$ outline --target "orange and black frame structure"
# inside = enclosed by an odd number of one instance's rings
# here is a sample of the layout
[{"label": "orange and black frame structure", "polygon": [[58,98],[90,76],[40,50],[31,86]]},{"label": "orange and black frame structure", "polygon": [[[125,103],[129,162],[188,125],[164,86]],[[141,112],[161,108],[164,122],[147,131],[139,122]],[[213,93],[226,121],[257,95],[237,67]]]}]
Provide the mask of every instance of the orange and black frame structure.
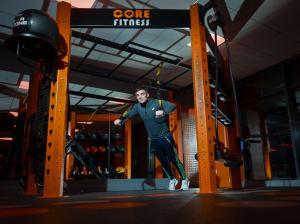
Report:
[{"label": "orange and black frame structure", "polygon": [[198,154],[199,172],[199,181],[200,193],[215,193],[216,191],[215,155],[214,151],[213,128],[213,124],[211,110],[211,104],[208,69],[205,28],[200,22],[200,7],[197,3],[190,7],[190,20],[191,26],[190,30],[192,54],[192,73],[194,93],[194,99],[196,123],[197,150]]},{"label": "orange and black frame structure", "polygon": [[132,131],[132,127],[131,120],[127,120],[125,123],[125,176],[127,179],[131,179],[132,171],[131,167],[132,167]]},{"label": "orange and black frame structure", "polygon": [[[67,49],[67,53],[62,60],[62,64],[66,65],[58,69],[57,74],[57,80],[51,83],[49,113],[48,124],[47,141],[44,176],[44,188],[43,197],[48,198],[62,196],[63,192],[64,164],[66,135],[67,131],[67,91],[70,57],[70,49]],[[64,2],[59,2],[57,8],[57,14],[56,19],[60,33],[64,39],[68,48],[70,48],[71,32],[70,24],[71,12],[71,4]]]},{"label": "orange and black frame structure", "polygon": [[[194,93],[194,99],[196,122],[196,130],[199,172],[199,184],[201,193],[216,193],[216,175],[213,133],[213,123],[211,111],[211,103],[206,45],[206,33],[204,25],[200,21],[200,5],[195,4],[190,7],[190,29],[192,52],[192,73]],[[67,54],[62,60],[62,64],[66,65],[62,68],[58,68],[57,80],[51,87],[48,126],[44,182],[44,197],[57,197],[62,196],[62,191],[64,167],[64,160],[67,123],[67,91],[70,55],[71,21],[71,4],[64,2],[59,2],[57,10],[57,22],[60,33],[63,37],[68,48]],[[127,159],[127,178],[131,178],[130,168],[131,164],[130,160],[131,154],[128,150]],[[131,126],[129,122],[125,128],[125,133],[131,133]],[[177,118],[175,113],[170,124],[176,126]],[[188,12],[179,14],[186,20],[188,17]],[[90,20],[90,14],[85,10],[85,18]],[[131,149],[131,142],[128,137],[127,147]],[[78,26],[88,25],[80,20]],[[186,28],[186,21],[181,26]],[[76,27],[76,25],[73,20],[72,27]],[[75,13],[81,13],[79,8]],[[74,19],[73,11],[72,12],[72,19]]]}]

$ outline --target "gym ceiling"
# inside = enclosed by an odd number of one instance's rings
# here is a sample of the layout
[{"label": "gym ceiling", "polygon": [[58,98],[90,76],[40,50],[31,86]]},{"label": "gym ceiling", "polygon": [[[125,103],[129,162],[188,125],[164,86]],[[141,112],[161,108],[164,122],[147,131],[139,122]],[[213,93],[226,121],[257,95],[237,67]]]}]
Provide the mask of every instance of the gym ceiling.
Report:
[{"label": "gym ceiling", "polygon": [[[299,54],[300,50],[300,21],[299,17],[300,7],[300,0],[253,0],[249,1],[243,0],[222,0],[226,16],[227,29],[230,35],[230,48],[232,56],[232,65],[234,77],[238,80],[271,66],[283,60]],[[137,85],[148,85],[152,83],[155,77],[160,61],[156,60],[115,48],[98,44],[73,36],[72,41],[69,91],[70,89],[70,102],[73,108],[93,110],[97,107],[107,111],[119,112],[125,105],[113,100],[106,100],[103,96],[121,99],[133,99],[132,92]],[[22,64],[17,60],[15,55],[7,50],[4,45],[4,41],[12,32],[11,27],[15,16],[21,11],[27,9],[41,9],[46,11],[55,19],[56,13],[57,0],[0,0],[0,111],[1,112],[18,111],[19,98],[27,93],[26,86],[30,75],[34,73],[33,69]],[[99,28],[73,28],[73,31],[107,40],[121,45],[125,45],[169,59],[178,60],[185,65],[191,66],[191,53],[189,29],[121,29]],[[196,0],[93,0],[75,1],[71,0],[72,6],[80,8],[123,8],[176,9],[188,9]],[[163,62],[160,75],[160,79],[163,89],[177,91],[190,86],[192,82],[190,69]],[[220,52],[226,57],[223,35],[220,29],[218,29],[218,42]],[[209,0],[199,0],[199,4],[204,5]],[[212,14],[212,10],[206,14]]]}]

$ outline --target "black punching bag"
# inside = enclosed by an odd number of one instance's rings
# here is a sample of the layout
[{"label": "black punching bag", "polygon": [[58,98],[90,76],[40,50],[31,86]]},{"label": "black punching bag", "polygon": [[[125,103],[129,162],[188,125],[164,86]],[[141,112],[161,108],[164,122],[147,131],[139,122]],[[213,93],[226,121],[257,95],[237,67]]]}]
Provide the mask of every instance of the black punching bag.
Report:
[{"label": "black punching bag", "polygon": [[13,35],[6,40],[5,43],[8,48],[18,55],[30,58],[39,61],[44,61],[53,60],[57,56],[58,44],[59,33],[58,26],[54,19],[52,18],[46,13],[42,11],[34,9],[30,9],[21,12],[16,16],[14,21],[13,28]]}]

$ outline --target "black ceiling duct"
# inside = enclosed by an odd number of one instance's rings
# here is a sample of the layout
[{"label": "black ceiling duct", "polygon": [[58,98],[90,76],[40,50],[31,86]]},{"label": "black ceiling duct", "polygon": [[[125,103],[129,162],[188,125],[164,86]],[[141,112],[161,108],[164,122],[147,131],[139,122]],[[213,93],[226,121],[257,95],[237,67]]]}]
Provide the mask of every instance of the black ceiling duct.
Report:
[{"label": "black ceiling duct", "polygon": [[19,56],[23,56],[39,61],[44,61],[53,60],[57,56],[58,44],[59,32],[57,23],[46,13],[42,11],[34,9],[30,9],[21,12],[16,16],[14,21],[13,28],[13,35],[6,40],[5,43],[7,47]]}]

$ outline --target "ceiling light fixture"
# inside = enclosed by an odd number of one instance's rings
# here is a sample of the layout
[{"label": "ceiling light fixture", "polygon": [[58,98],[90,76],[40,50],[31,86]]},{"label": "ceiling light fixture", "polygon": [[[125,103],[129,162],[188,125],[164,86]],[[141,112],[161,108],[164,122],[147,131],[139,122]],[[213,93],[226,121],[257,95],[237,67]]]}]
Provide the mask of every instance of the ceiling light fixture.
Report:
[{"label": "ceiling light fixture", "polygon": [[11,112],[8,112],[14,116],[14,117],[18,117],[18,112],[9,111]]},{"label": "ceiling light fixture", "polygon": [[21,89],[23,89],[28,90],[29,88],[29,82],[27,81],[21,81],[19,87]]},{"label": "ceiling light fixture", "polygon": [[88,125],[94,123],[92,122],[76,122],[82,124],[87,124]]},{"label": "ceiling light fixture", "polygon": [[111,104],[124,105],[125,103],[124,102],[114,101],[110,101],[107,103]]},{"label": "ceiling light fixture", "polygon": [[6,137],[1,137],[0,140],[7,141],[12,141],[13,139],[14,138]]}]

